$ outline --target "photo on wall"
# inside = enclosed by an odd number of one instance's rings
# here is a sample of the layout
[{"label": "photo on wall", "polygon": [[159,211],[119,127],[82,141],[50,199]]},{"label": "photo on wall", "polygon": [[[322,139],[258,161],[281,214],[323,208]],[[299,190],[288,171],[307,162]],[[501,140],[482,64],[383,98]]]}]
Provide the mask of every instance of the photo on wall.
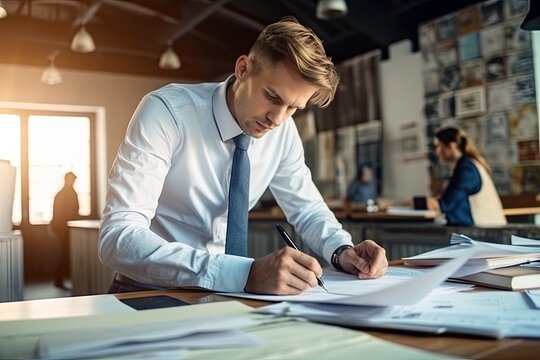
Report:
[{"label": "photo on wall", "polygon": [[487,59],[485,67],[486,71],[486,81],[490,82],[498,80],[505,78],[507,74],[506,71],[506,58],[499,54],[491,56]]},{"label": "photo on wall", "polygon": [[[468,135],[478,139],[477,146],[486,157],[489,164],[497,169],[496,184],[501,194],[521,193],[522,189],[531,189],[532,170],[526,170],[520,178],[518,191],[511,171],[516,167],[522,168],[533,164],[540,169],[538,144],[539,122],[536,106],[536,80],[534,74],[532,43],[532,33],[521,29],[520,25],[529,9],[529,0],[484,0],[427,22],[421,25],[424,42],[437,51],[438,74],[423,72],[426,91],[424,109],[427,133],[441,126],[459,126],[467,131]],[[443,180],[445,170],[436,160],[432,144],[428,142],[427,157],[432,180]],[[428,35],[427,29],[435,30],[438,36]],[[457,60],[454,64],[453,47],[457,48]]]},{"label": "photo on wall", "polygon": [[469,88],[457,91],[455,95],[456,100],[456,117],[467,117],[480,115],[484,113],[486,108],[485,93],[484,87],[480,86],[478,87]]},{"label": "photo on wall", "polygon": [[480,9],[481,19],[483,26],[487,26],[499,23],[503,21],[503,0],[491,0],[480,4]]},{"label": "photo on wall", "polygon": [[491,112],[503,110],[508,109],[512,107],[512,95],[513,82],[504,80],[503,81],[499,81],[492,84],[488,85],[487,90],[488,104],[488,108]]},{"label": "photo on wall", "polygon": [[461,62],[461,67],[462,87],[464,88],[483,85],[485,80],[485,70],[484,61],[481,59],[477,59],[475,60],[465,61]]},{"label": "photo on wall", "polygon": [[510,50],[530,47],[531,41],[531,32],[524,30],[520,28],[521,20],[516,22],[506,24],[504,28],[505,44],[506,49]]},{"label": "photo on wall", "polygon": [[476,6],[471,6],[466,8],[462,9],[457,12],[457,17],[458,35],[461,36],[476,32],[480,29],[481,25],[479,8]]}]

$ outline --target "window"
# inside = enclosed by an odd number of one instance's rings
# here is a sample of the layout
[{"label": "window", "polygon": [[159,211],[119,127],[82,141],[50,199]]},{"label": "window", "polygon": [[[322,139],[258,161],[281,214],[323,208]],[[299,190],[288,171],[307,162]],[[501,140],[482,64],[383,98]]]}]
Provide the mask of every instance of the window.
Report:
[{"label": "window", "polygon": [[12,221],[18,226],[26,218],[31,225],[48,224],[52,218],[52,207],[54,196],[63,186],[65,173],[72,171],[78,176],[75,185],[80,205],[79,215],[93,215],[95,211],[94,188],[95,184],[92,157],[94,145],[93,137],[94,127],[92,114],[79,114],[65,113],[13,111],[13,113],[0,113],[0,159],[8,159],[17,169],[17,177]]}]

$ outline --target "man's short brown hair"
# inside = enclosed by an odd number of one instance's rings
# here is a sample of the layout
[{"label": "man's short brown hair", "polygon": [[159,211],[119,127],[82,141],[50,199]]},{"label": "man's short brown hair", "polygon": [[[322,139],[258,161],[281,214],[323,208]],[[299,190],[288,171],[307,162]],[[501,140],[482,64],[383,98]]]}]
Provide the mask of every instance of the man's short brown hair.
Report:
[{"label": "man's short brown hair", "polygon": [[259,58],[268,59],[274,64],[284,60],[290,61],[296,65],[303,78],[318,87],[310,102],[320,107],[327,107],[333,99],[339,80],[334,64],[326,54],[321,41],[312,30],[302,25],[294,17],[286,17],[279,21],[269,25],[263,30],[250,50],[250,55],[253,59],[256,67],[260,65]]}]

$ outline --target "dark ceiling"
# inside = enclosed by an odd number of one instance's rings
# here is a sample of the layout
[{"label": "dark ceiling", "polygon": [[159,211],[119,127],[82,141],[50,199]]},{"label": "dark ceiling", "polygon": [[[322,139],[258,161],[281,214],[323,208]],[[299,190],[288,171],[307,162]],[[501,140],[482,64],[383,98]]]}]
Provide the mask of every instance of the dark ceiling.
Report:
[{"label": "dark ceiling", "polygon": [[[221,79],[232,71],[236,58],[247,51],[263,27],[287,15],[293,15],[302,23],[312,28],[323,41],[328,54],[337,62],[377,48],[383,49],[383,55],[391,43],[408,38],[416,44],[418,24],[480,1],[476,0],[347,0],[348,12],[346,16],[332,20],[320,20],[315,17],[317,0],[85,0],[3,0],[8,16],[0,20],[0,63],[47,66],[49,54],[58,52],[55,62],[58,68],[169,77],[197,81]],[[68,48],[81,23],[85,23],[88,31],[94,39],[97,50],[91,53],[75,53]],[[170,40],[183,65],[177,70],[163,70],[158,67],[159,58]]]}]

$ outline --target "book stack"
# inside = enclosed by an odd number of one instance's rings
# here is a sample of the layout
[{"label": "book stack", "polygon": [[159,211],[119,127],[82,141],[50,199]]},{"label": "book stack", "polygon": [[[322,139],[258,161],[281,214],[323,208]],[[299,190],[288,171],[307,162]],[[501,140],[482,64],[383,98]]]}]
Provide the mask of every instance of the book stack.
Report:
[{"label": "book stack", "polygon": [[540,245],[540,241],[530,240],[526,246],[496,244],[477,241],[460,234],[453,234],[451,240],[451,246],[431,251],[411,257],[403,258],[405,265],[412,266],[431,266],[440,264],[449,259],[457,257],[473,249],[474,254],[449,280],[469,283],[506,290],[519,290],[540,288]]},{"label": "book stack", "polygon": [[498,268],[485,271],[465,276],[457,279],[466,282],[480,285],[490,287],[507,290],[522,290],[536,288],[540,288],[540,265],[536,266],[518,265],[519,266],[514,266]]}]

